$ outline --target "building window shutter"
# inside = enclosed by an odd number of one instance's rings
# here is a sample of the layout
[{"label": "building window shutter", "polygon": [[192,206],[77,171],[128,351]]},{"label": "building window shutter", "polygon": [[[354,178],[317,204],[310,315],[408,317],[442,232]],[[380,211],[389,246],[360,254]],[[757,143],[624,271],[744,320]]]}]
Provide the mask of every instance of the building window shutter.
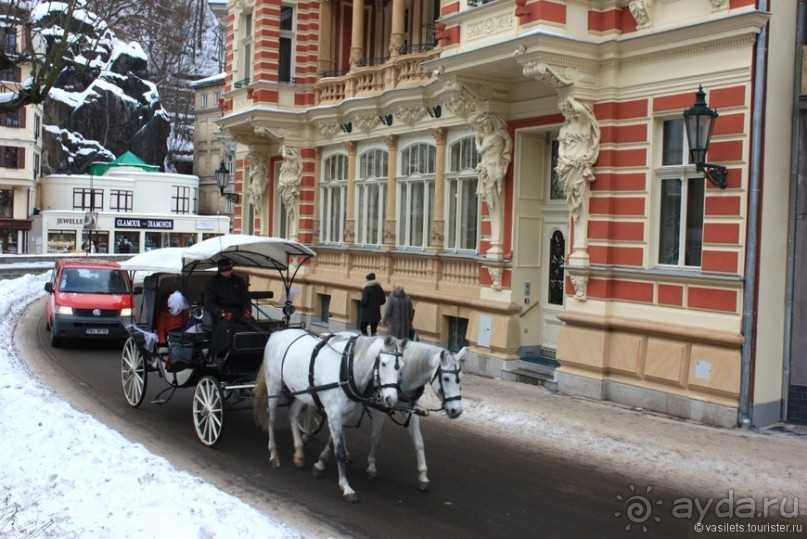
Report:
[{"label": "building window shutter", "polygon": [[23,107],[18,110],[19,116],[19,124],[20,128],[25,128],[26,126],[26,120],[27,112],[26,107]]},{"label": "building window shutter", "polygon": [[25,168],[25,149],[23,148],[19,148],[17,149],[18,155],[18,168],[21,169]]}]

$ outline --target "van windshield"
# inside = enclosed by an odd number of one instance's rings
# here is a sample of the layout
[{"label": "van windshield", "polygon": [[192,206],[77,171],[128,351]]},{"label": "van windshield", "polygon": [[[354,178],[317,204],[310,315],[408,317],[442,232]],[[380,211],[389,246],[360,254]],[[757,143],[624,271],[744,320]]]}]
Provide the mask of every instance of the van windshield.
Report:
[{"label": "van windshield", "polygon": [[62,292],[90,293],[105,294],[125,294],[129,292],[125,275],[123,270],[92,268],[66,268],[62,273],[59,289]]}]

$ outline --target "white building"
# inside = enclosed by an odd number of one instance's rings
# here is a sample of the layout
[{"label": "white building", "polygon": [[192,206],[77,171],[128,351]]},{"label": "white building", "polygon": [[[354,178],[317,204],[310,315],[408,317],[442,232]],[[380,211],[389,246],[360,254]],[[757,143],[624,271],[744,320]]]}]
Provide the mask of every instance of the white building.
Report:
[{"label": "white building", "polygon": [[29,253],[65,253],[82,252],[88,249],[101,253],[136,253],[167,246],[188,246],[206,238],[229,232],[230,218],[224,215],[198,215],[199,181],[198,176],[158,172],[158,167],[146,164],[128,151],[113,163],[99,163],[92,165],[88,175],[50,175],[43,177],[40,185],[42,206],[39,215],[33,217],[29,248]]}]

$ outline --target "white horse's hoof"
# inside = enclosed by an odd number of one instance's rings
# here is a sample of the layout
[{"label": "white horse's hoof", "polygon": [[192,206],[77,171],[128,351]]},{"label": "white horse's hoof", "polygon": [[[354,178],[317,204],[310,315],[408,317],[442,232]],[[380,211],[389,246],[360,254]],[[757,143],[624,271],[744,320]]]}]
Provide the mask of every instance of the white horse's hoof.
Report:
[{"label": "white horse's hoof", "polygon": [[312,476],[317,479],[322,477],[324,473],[324,470],[319,468],[316,465],[312,467]]},{"label": "white horse's hoof", "polygon": [[368,479],[371,480],[376,480],[378,476],[378,475],[377,471],[368,471],[367,474]]},{"label": "white horse's hoof", "polygon": [[428,482],[421,482],[423,481],[419,482],[418,489],[422,492],[429,492],[430,488],[430,483]]},{"label": "white horse's hoof", "polygon": [[269,463],[272,468],[280,468],[281,466],[279,459],[270,459]]},{"label": "white horse's hoof", "polygon": [[294,466],[299,469],[301,469],[305,467],[305,459],[304,457],[298,458],[299,457],[294,457],[293,462]]},{"label": "white horse's hoof", "polygon": [[349,503],[357,503],[359,500],[357,495],[354,491],[354,493],[345,494],[343,495],[343,499]]}]

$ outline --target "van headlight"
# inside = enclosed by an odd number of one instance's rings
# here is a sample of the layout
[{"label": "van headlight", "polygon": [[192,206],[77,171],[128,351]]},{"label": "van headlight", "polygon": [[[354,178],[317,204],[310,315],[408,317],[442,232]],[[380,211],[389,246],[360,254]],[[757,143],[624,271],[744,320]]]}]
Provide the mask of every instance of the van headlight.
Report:
[{"label": "van headlight", "polygon": [[121,309],[120,314],[121,317],[128,317],[132,316],[133,312],[132,308],[123,308],[125,309]]},{"label": "van headlight", "polygon": [[73,314],[73,309],[70,307],[61,305],[57,305],[55,310],[57,314],[64,315],[72,316],[74,313]]}]

